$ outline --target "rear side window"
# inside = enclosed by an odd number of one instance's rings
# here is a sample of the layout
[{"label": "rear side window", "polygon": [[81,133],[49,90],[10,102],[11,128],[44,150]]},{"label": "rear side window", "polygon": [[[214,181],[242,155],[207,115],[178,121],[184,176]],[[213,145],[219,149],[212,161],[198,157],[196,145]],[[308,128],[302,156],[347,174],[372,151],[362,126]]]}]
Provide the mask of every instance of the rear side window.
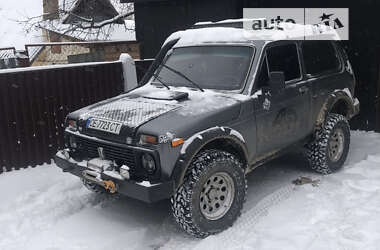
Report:
[{"label": "rear side window", "polygon": [[285,81],[289,81],[301,78],[300,66],[298,56],[297,48],[296,44],[287,44],[285,45],[281,45],[269,48],[267,51],[267,57],[269,72],[279,71],[284,72]]},{"label": "rear side window", "polygon": [[312,75],[317,75],[322,73],[339,71],[340,67],[340,62],[336,51],[333,45],[330,41],[304,41],[302,47],[302,49],[306,73]]}]

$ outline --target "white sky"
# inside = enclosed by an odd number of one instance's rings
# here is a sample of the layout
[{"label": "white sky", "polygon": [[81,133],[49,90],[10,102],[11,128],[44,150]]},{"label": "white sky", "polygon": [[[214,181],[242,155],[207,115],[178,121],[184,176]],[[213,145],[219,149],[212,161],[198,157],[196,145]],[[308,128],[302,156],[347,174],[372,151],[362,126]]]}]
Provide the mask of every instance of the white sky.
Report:
[{"label": "white sky", "polygon": [[32,30],[27,35],[23,30],[23,26],[13,20],[22,20],[26,17],[37,16],[42,14],[43,9],[42,4],[42,0],[0,0],[0,47],[16,47],[16,49],[24,49],[24,45],[27,43],[40,42],[41,31],[36,31]]}]

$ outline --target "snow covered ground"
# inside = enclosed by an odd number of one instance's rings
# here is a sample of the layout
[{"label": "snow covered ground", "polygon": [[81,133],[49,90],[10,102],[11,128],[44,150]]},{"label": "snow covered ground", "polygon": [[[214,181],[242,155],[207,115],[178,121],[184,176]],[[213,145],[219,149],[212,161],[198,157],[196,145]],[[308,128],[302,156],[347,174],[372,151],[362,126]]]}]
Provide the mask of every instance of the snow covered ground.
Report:
[{"label": "snow covered ground", "polygon": [[[150,205],[127,198],[115,198],[92,194],[83,187],[77,178],[61,172],[54,164],[0,174],[0,249],[8,250],[15,249],[150,249],[332,249],[380,249],[380,134],[353,131],[351,148],[344,170],[330,176],[321,176],[308,170],[305,161],[297,155],[290,155],[269,163],[250,174],[248,178],[249,187],[247,201],[242,215],[231,229],[202,240],[190,238],[178,228],[171,219],[168,200]],[[306,176],[320,180],[319,186],[306,185],[296,186],[291,182],[299,176]]]}]

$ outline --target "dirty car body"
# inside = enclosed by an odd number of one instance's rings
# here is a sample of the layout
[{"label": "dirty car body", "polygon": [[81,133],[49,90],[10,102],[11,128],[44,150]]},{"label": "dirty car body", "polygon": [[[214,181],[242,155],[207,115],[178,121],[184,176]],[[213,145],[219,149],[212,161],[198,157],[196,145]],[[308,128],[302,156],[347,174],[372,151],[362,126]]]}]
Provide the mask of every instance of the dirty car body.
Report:
[{"label": "dirty car body", "polygon": [[[103,187],[110,192],[117,192],[147,202],[153,202],[171,197],[183,182],[188,167],[197,154],[207,148],[219,149],[235,155],[243,162],[245,174],[267,161],[294,147],[303,146],[315,138],[315,131],[321,127],[328,112],[333,110],[349,119],[359,112],[359,102],[354,96],[355,78],[345,52],[336,42],[324,41],[326,48],[331,49],[336,59],[335,63],[326,69],[319,69],[305,60],[310,42],[306,41],[197,41],[189,43],[181,42],[181,36],[168,38],[143,81],[143,86],[121,95],[84,108],[69,114],[66,120],[65,139],[67,148],[58,152],[55,158],[56,164],[66,172],[70,172],[86,181]],[[284,86],[279,86],[270,83],[271,72],[285,72]],[[162,66],[164,64],[177,69],[200,85],[202,90],[181,77]],[[285,56],[289,59],[287,68],[276,62]],[[170,89],[162,85],[160,81],[166,82]],[[317,68],[314,73],[310,71],[312,67]]]}]

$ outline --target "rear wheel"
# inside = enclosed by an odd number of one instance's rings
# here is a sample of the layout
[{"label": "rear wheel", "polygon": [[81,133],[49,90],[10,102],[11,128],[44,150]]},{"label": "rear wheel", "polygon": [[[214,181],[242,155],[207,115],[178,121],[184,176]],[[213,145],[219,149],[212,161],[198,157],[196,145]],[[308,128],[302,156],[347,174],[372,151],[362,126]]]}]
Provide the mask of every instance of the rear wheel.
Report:
[{"label": "rear wheel", "polygon": [[332,113],[327,116],[326,120],[322,129],[317,132],[317,139],[313,142],[308,145],[307,155],[311,168],[316,171],[323,174],[329,174],[338,170],[342,167],[347,157],[349,149],[350,139],[350,131],[349,124],[346,118],[342,115]]},{"label": "rear wheel", "polygon": [[220,232],[231,226],[236,219],[240,214],[245,198],[247,186],[242,163],[233,155],[224,151],[212,150],[205,150],[196,156],[185,176],[184,182],[173,196],[171,200],[173,215],[177,222],[185,231],[194,236],[202,238]]}]

